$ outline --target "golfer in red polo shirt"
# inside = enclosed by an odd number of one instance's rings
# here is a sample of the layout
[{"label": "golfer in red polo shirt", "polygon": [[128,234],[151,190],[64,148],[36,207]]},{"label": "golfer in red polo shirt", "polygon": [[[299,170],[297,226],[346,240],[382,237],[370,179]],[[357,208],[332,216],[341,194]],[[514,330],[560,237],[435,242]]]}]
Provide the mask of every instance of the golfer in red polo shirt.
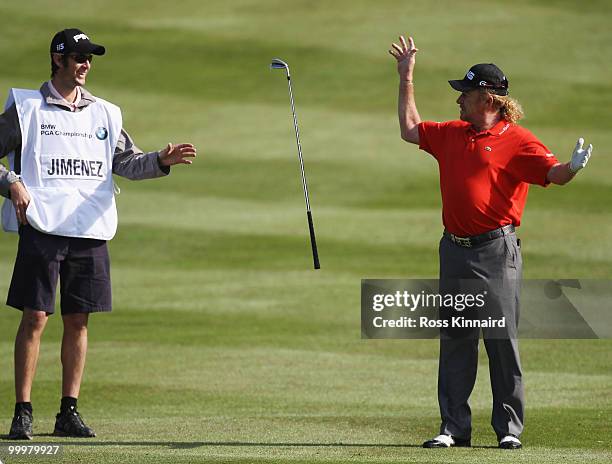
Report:
[{"label": "golfer in red polo shirt", "polygon": [[[400,79],[398,109],[402,140],[416,144],[438,161],[442,197],[444,233],[440,243],[440,293],[456,293],[465,280],[483,282],[490,291],[487,300],[488,308],[503,316],[508,323],[501,337],[498,332],[483,328],[483,339],[488,356],[493,400],[492,423],[500,448],[515,449],[522,447],[519,437],[523,429],[524,397],[517,336],[520,284],[522,265],[520,242],[516,237],[515,227],[519,226],[530,183],[546,186],[550,183],[565,185],[587,164],[592,151],[592,144],[583,150],[583,138],[579,139],[569,162],[563,164],[529,131],[517,125],[523,114],[519,103],[508,96],[508,80],[496,65],[483,63],[471,67],[463,79],[449,81],[452,88],[459,92],[460,120],[444,122],[421,122],[415,103],[413,73],[417,49],[412,38],[400,37],[400,44],[393,44],[390,52],[396,59]],[[471,446],[471,412],[468,401],[475,383],[478,359],[479,328],[465,331],[441,330],[438,385],[438,398],[442,422],[439,435],[423,444],[427,448]]]}]

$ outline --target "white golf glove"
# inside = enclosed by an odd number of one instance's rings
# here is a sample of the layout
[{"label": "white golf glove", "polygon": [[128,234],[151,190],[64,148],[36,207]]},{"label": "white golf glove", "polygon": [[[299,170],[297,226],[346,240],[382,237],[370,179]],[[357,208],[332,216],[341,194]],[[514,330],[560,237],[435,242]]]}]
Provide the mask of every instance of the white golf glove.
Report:
[{"label": "white golf glove", "polygon": [[583,149],[584,139],[580,137],[577,142],[570,161],[569,168],[571,172],[575,174],[581,169],[585,167],[591,155],[593,147],[590,143],[586,150]]}]

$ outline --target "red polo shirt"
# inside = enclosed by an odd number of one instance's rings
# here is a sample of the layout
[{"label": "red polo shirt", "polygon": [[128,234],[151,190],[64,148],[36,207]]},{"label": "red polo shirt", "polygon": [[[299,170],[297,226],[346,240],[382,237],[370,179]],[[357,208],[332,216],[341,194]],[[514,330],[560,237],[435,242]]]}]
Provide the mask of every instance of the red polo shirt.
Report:
[{"label": "red polo shirt", "polygon": [[477,235],[509,224],[519,227],[528,192],[529,184],[548,185],[546,177],[550,168],[558,162],[555,156],[527,129],[503,120],[489,130],[477,133],[469,123],[457,120],[442,123],[432,122],[419,123],[420,148],[433,155],[438,162],[443,209],[443,224],[448,231],[462,237]]}]

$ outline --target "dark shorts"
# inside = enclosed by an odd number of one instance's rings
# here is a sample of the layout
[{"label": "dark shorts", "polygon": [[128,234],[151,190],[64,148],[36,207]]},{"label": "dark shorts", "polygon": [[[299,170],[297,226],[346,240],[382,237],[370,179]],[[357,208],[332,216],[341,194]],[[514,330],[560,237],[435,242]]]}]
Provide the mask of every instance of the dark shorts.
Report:
[{"label": "dark shorts", "polygon": [[61,306],[61,314],[101,312],[111,311],[110,261],[106,241],[100,240],[49,235],[38,231],[30,226],[21,226],[19,232],[19,242],[17,255],[7,300],[7,305],[21,310],[25,308],[53,313],[58,277],[60,282]]}]

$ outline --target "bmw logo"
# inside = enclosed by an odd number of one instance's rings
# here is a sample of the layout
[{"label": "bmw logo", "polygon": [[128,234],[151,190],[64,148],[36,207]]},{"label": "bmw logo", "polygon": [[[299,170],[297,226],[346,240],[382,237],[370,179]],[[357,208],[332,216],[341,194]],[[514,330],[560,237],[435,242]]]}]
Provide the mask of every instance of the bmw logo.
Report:
[{"label": "bmw logo", "polygon": [[100,140],[105,140],[108,136],[108,131],[107,129],[103,127],[98,127],[100,128],[97,128],[95,133],[96,137]]}]

